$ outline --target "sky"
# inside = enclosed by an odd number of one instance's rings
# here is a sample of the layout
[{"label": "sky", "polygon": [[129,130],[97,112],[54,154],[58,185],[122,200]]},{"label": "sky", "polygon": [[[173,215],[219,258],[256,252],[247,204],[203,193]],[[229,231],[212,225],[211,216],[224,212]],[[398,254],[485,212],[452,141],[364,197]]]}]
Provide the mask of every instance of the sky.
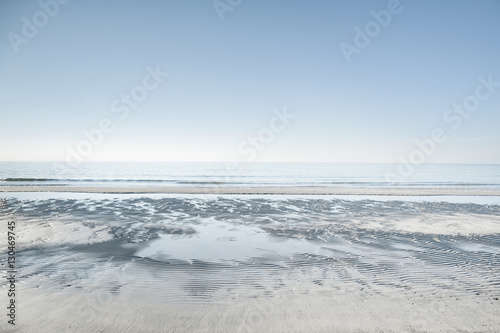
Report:
[{"label": "sky", "polygon": [[116,1],[76,0],[4,1],[0,2],[0,161],[61,161],[65,160],[112,161],[253,161],[332,162],[500,163],[500,5],[500,1],[426,0],[376,1],[222,0]]}]

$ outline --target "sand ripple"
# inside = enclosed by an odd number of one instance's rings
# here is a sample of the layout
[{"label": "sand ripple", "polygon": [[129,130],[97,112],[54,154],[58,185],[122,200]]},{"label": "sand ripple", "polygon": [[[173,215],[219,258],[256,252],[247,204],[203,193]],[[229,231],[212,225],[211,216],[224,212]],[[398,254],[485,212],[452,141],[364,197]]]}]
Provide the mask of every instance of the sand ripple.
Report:
[{"label": "sand ripple", "polygon": [[[173,198],[155,199],[146,197],[131,199],[77,200],[69,199],[33,200],[1,199],[1,221],[14,220],[18,222],[21,279],[26,292],[67,293],[83,297],[79,305],[93,310],[126,299],[157,304],[223,305],[233,302],[237,304],[258,299],[269,302],[297,300],[305,295],[330,295],[330,299],[347,295],[359,297],[379,297],[396,302],[421,305],[418,310],[432,317],[432,311],[439,313],[450,300],[499,306],[500,286],[500,207],[495,205],[459,204],[432,202],[377,201],[373,200],[349,201],[334,199],[285,199],[281,200],[233,198],[204,199],[198,198]],[[415,317],[409,327],[419,328]]]}]

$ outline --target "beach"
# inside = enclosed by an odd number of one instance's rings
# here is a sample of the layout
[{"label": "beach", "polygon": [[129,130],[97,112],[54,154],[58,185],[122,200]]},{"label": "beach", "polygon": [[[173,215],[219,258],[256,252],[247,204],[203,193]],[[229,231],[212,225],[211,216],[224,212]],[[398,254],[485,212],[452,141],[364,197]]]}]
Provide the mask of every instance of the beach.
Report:
[{"label": "beach", "polygon": [[[1,305],[16,300],[14,331],[25,332],[397,332],[496,332],[500,327],[500,180],[497,166],[426,166],[418,176],[393,184],[382,175],[394,165],[320,164],[243,164],[237,173],[226,175],[224,163],[86,163],[59,171],[54,163],[1,163],[0,192],[0,239],[8,240],[9,230],[15,233],[16,284],[5,279],[0,296]],[[8,242],[1,242],[0,252],[9,254]],[[14,298],[8,296],[13,285],[16,293]]]},{"label": "beach", "polygon": [[[300,332],[497,332],[500,326],[500,215],[499,196],[470,195],[441,196],[426,191],[427,196],[410,192],[380,192],[386,195],[346,195],[331,195],[294,188],[267,188],[226,189],[231,195],[210,189],[101,188],[73,189],[15,186],[16,193],[3,187],[0,204],[2,226],[9,221],[16,221],[18,268],[18,315],[16,329],[21,332]],[[2,285],[2,302],[6,302],[6,285]],[[3,229],[0,238],[8,237]]]},{"label": "beach", "polygon": [[0,88],[0,333],[496,333],[500,333],[500,75],[500,1],[254,1],[232,0],[192,1],[97,1],[31,0],[2,2],[0,6]]},{"label": "beach", "polygon": [[449,187],[440,188],[414,187],[343,187],[313,186],[261,187],[257,186],[247,187],[227,187],[223,186],[211,187],[210,186],[200,187],[191,186],[187,187],[146,187],[94,186],[77,187],[73,186],[46,186],[42,185],[34,186],[16,186],[0,185],[0,192],[57,192],[82,193],[136,194],[160,193],[171,194],[231,194],[292,195],[380,195],[403,196],[441,196],[445,195],[450,196],[500,196],[500,189],[457,188]]}]

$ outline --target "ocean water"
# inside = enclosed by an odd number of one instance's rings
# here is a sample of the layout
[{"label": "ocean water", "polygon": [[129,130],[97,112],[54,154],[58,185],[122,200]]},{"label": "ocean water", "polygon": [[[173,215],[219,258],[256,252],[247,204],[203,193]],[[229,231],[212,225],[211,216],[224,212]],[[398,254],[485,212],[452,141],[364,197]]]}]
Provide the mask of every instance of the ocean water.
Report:
[{"label": "ocean water", "polygon": [[[156,162],[84,162],[74,165],[50,162],[0,162],[0,185],[45,186],[49,185],[66,186],[123,186],[132,187],[233,186],[237,187],[268,186],[318,186],[341,187],[381,187],[396,186],[430,188],[437,188],[500,189],[500,165],[477,165],[433,164],[416,166],[410,174],[399,175],[397,164],[348,164],[320,163],[242,163],[232,164],[220,162],[208,163]],[[397,182],[387,176],[396,175]]]}]

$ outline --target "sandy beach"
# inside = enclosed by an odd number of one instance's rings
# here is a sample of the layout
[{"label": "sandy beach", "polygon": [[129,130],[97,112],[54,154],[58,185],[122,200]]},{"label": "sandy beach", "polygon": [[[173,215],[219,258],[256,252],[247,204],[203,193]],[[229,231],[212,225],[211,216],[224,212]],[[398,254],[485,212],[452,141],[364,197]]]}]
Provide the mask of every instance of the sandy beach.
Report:
[{"label": "sandy beach", "polygon": [[0,333],[500,333],[500,37],[500,1],[264,1],[222,0],[200,1],[101,1],[31,0],[0,2],[0,196]]},{"label": "sandy beach", "polygon": [[[237,195],[204,196],[176,195],[150,197],[146,194],[132,197],[115,194],[97,198],[76,197],[32,199],[15,199],[16,193],[5,193],[0,202],[0,222],[16,221],[18,263],[17,331],[23,332],[382,332],[497,332],[500,326],[500,245],[500,206],[492,204],[454,203],[439,200],[429,201],[381,200],[376,195],[365,199],[346,200],[328,197]],[[3,283],[0,301],[7,302],[7,284]],[[8,237],[3,230],[0,237]]]},{"label": "sandy beach", "polygon": [[[57,332],[259,332],[291,332],[295,333],[312,332],[328,333],[333,332],[477,332],[497,332],[500,324],[498,317],[498,302],[486,300],[478,300],[451,296],[435,298],[426,298],[412,293],[399,297],[381,294],[375,295],[344,292],[328,292],[318,289],[296,290],[286,293],[279,293],[273,298],[248,300],[221,305],[205,304],[175,305],[163,303],[148,302],[124,296],[115,296],[99,301],[99,295],[67,292],[53,293],[44,293],[33,291],[21,298],[26,310],[24,318],[40,318],[24,324],[22,332],[45,332],[46,326]],[[89,306],[89,297],[97,305]]]},{"label": "sandy beach", "polygon": [[161,187],[84,187],[62,186],[0,186],[0,192],[57,192],[80,193],[104,193],[127,194],[141,193],[145,194],[152,193],[187,194],[256,194],[269,195],[273,194],[294,195],[381,195],[404,196],[425,196],[442,195],[465,196],[500,196],[500,190],[477,189],[455,188],[419,188],[397,187],[381,187],[377,188],[357,187],[270,187]]}]

